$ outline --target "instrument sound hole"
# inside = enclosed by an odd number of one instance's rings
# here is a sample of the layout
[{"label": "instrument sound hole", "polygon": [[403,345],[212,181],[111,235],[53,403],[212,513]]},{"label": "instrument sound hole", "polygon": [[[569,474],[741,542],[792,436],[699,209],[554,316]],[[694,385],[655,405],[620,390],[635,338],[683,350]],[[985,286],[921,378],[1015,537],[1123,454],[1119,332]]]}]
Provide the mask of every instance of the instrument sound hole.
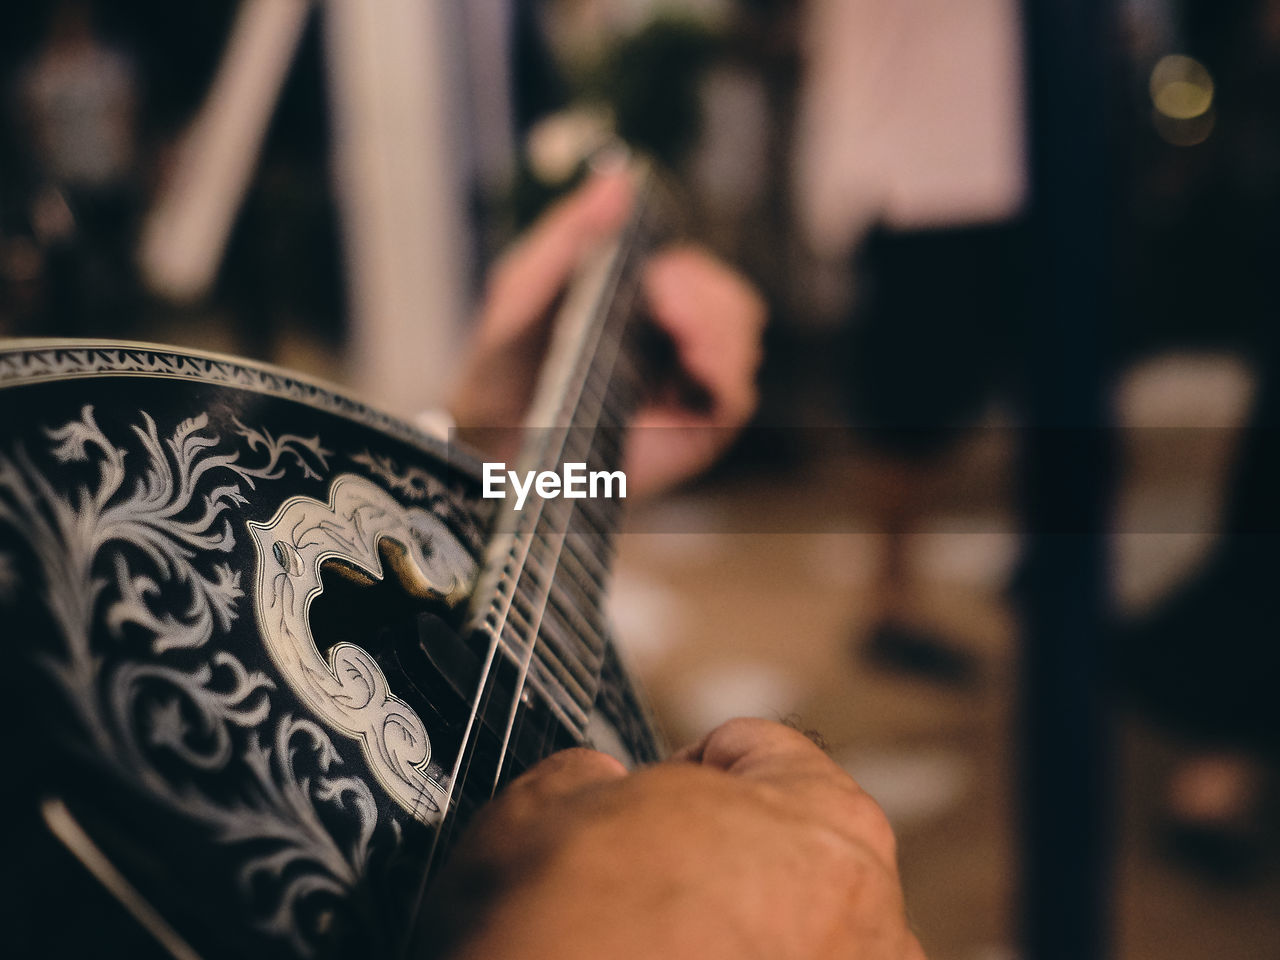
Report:
[{"label": "instrument sound hole", "polygon": [[309,612],[311,631],[317,648],[323,656],[337,643],[350,642],[359,645],[381,660],[373,646],[379,636],[389,628],[412,622],[420,613],[430,612],[439,614],[444,606],[413,595],[401,584],[393,571],[394,548],[384,542],[380,547],[384,570],[388,574],[381,580],[375,580],[341,560],[329,559],[321,564],[322,593],[313,600]]},{"label": "instrument sound hole", "polygon": [[454,629],[458,615],[444,603],[413,595],[395,574],[398,547],[386,541],[379,546],[385,578],[378,581],[340,560],[330,559],[321,564],[322,592],[313,600],[308,613],[313,639],[319,652],[327,658],[329,651],[340,642],[354,643],[372,655],[382,669],[392,693],[409,705],[426,724],[437,758],[449,758],[460,745],[460,733],[470,712],[470,695],[474,689],[475,658]]}]

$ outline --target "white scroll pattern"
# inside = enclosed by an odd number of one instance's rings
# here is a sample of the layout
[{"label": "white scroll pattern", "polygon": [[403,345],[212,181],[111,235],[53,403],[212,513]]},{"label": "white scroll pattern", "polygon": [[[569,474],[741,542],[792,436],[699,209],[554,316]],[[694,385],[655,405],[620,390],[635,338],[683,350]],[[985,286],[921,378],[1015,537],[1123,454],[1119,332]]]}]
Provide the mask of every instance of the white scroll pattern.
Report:
[{"label": "white scroll pattern", "polygon": [[[230,521],[258,485],[283,479],[292,469],[313,481],[328,472],[331,454],[316,437],[272,433],[233,422],[241,443],[224,444],[202,413],[162,435],[147,412],[122,436],[108,436],[87,405],[77,418],[44,430],[52,459],[63,467],[55,480],[17,443],[0,448],[0,524],[25,544],[32,564],[20,567],[14,554],[0,553],[0,611],[25,591],[34,591],[49,615],[55,637],[40,659],[63,690],[92,756],[114,768],[151,800],[207,828],[214,841],[246,850],[236,879],[246,898],[268,908],[256,923],[302,956],[312,955],[327,912],[362,883],[378,823],[396,839],[402,832],[398,819],[380,815],[375,796],[361,777],[348,775],[324,725],[283,710],[276,681],[247,665],[224,643],[238,618],[242,574],[230,561],[241,525]],[[437,519],[421,510],[403,511],[367,479],[350,486],[334,483],[335,502],[350,503],[342,490],[363,493],[346,514],[362,543],[367,524],[378,528],[380,511],[400,512],[400,522],[387,525],[411,557],[418,589],[454,596],[476,565]],[[339,659],[354,708],[357,672],[367,679],[369,702],[376,702],[381,675],[365,669],[365,652],[347,643]],[[388,731],[389,763],[416,771],[408,737]],[[244,782],[244,795],[235,799],[201,789],[203,775]],[[332,832],[327,817],[337,811],[348,825],[345,839]],[[282,546],[279,556],[292,565],[302,559]],[[82,477],[74,490],[65,489],[62,475]],[[405,730],[420,730],[420,721],[408,711]],[[281,569],[274,549],[266,559]],[[110,657],[97,645],[112,643]],[[157,763],[160,754],[179,765]]]},{"label": "white scroll pattern", "polygon": [[466,596],[475,562],[438,517],[418,508],[405,508],[374,483],[352,473],[334,479],[327,504],[305,496],[288,499],[269,522],[248,524],[257,552],[257,580],[253,591],[260,632],[276,666],[297,694],[328,727],[359,742],[366,761],[383,788],[411,815],[429,825],[441,818],[447,786],[427,774],[432,752],[426,727],[413,709],[391,692],[380,666],[367,651],[351,642],[339,642],[323,657],[314,641],[307,614],[311,603],[322,591],[321,564],[335,558],[378,580],[386,576],[378,545],[387,540],[401,560],[395,571],[410,592],[454,602]]}]

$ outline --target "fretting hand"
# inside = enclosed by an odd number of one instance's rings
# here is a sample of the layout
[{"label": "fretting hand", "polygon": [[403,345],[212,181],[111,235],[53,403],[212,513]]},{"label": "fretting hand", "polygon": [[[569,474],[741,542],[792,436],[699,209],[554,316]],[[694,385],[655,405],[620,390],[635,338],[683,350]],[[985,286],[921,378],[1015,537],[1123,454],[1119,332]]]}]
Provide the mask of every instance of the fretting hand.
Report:
[{"label": "fretting hand", "polygon": [[[673,400],[653,403],[639,412],[629,439],[624,466],[633,495],[651,493],[691,477],[715,461],[754,412],[756,401],[755,377],[762,358],[761,337],[766,316],[763,300],[746,279],[702,249],[685,245],[660,250],[647,262],[642,282],[648,314],[671,339],[684,374],[703,390],[708,401],[693,408]],[[586,253],[617,234],[633,204],[633,185],[626,171],[602,172],[546,213],[499,261],[491,276],[464,372],[451,409],[464,438],[482,442],[492,435],[476,428],[510,428],[523,423],[546,347],[552,306]],[[486,454],[510,456],[511,451],[485,450]]]}]

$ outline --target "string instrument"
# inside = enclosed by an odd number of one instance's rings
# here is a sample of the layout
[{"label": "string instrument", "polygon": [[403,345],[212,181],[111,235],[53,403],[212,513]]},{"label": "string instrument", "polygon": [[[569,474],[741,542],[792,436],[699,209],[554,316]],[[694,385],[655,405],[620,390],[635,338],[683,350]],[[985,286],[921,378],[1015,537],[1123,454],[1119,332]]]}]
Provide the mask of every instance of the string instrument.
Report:
[{"label": "string instrument", "polygon": [[[417,922],[430,879],[471,814],[512,777],[555,749],[591,743],[644,763],[661,753],[652,723],[611,642],[603,608],[620,500],[547,498],[485,500],[479,458],[329,389],[278,369],[185,349],[89,341],[0,342],[0,613],[6,682],[7,779],[5,937],[23,955],[222,957],[396,957],[430,954],[433,932]],[[518,464],[522,470],[618,469],[626,425],[647,381],[636,334],[637,267],[651,230],[643,202],[622,236],[595,257],[563,301]]]}]

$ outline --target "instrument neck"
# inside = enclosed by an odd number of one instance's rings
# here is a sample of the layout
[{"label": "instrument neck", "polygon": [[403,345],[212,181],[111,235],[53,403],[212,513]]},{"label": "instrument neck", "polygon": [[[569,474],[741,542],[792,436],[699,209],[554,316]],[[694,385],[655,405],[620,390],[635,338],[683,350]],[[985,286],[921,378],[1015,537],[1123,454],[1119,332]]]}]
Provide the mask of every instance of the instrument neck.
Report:
[{"label": "instrument neck", "polygon": [[612,565],[615,532],[621,517],[625,492],[622,458],[628,425],[646,389],[636,339],[641,266],[648,244],[650,227],[643,197],[638,197],[636,214],[618,239],[590,259],[571,288],[562,305],[526,427],[515,473],[522,478],[576,470],[587,488],[585,497],[546,495],[531,487],[523,504],[511,496],[501,502],[485,567],[471,610],[473,624],[490,635],[501,653],[522,666],[521,688],[532,687],[551,703],[563,725],[584,741],[607,647],[604,602]]}]

